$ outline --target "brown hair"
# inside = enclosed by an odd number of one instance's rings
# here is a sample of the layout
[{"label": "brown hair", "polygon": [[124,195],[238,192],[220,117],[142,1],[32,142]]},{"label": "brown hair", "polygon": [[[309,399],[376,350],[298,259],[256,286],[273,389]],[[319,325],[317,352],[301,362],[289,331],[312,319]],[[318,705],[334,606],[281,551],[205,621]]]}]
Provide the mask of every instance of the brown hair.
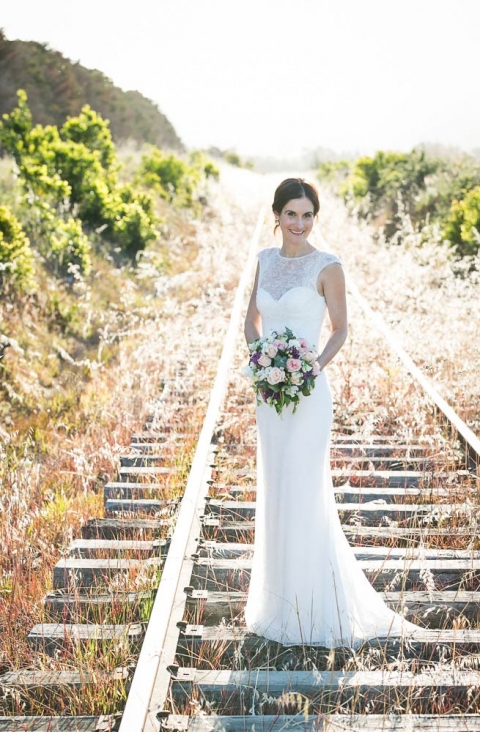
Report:
[{"label": "brown hair", "polygon": [[[275,191],[272,207],[272,211],[281,214],[282,210],[289,200],[306,197],[310,200],[314,208],[314,216],[320,211],[320,205],[317,188],[312,184],[307,182],[302,178],[288,178],[283,181],[279,185]],[[274,228],[274,234],[279,225],[277,223]]]}]

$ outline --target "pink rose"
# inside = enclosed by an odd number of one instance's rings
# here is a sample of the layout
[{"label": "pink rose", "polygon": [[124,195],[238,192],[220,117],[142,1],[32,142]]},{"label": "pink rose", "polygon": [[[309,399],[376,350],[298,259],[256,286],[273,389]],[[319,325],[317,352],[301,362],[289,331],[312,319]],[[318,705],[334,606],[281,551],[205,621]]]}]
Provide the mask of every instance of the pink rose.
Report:
[{"label": "pink rose", "polygon": [[291,358],[287,359],[286,366],[287,370],[291,372],[298,371],[301,369],[301,359]]},{"label": "pink rose", "polygon": [[259,358],[258,360],[258,364],[265,368],[271,365],[271,358],[269,358],[266,354],[262,354]]},{"label": "pink rose", "polygon": [[267,356],[274,358],[277,354],[278,349],[274,343],[267,345],[266,352]]},{"label": "pink rose", "polygon": [[315,352],[311,351],[308,351],[303,354],[303,358],[309,363],[311,364],[315,361],[316,357],[316,356]]},{"label": "pink rose", "polygon": [[286,349],[287,346],[285,342],[278,339],[274,339],[273,343],[278,349],[282,351]]},{"label": "pink rose", "polygon": [[285,371],[277,367],[272,367],[267,377],[267,382],[272,385],[277,384],[285,380]]},{"label": "pink rose", "polygon": [[321,370],[320,371],[320,366],[317,360],[313,364],[313,374],[314,376],[318,376]]},{"label": "pink rose", "polygon": [[299,352],[301,356],[302,356],[310,350],[310,345],[307,339],[303,338],[298,338],[299,346]]}]

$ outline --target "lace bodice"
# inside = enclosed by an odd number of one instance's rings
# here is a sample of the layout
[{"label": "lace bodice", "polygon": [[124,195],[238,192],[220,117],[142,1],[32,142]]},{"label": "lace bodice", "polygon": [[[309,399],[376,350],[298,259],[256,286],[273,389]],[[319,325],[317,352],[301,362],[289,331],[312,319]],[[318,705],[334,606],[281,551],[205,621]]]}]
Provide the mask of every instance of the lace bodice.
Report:
[{"label": "lace bodice", "polygon": [[341,263],[339,258],[332,254],[316,250],[300,257],[288,258],[281,255],[279,247],[272,247],[261,250],[257,255],[260,262],[260,267],[258,287],[267,291],[276,301],[283,296],[285,292],[295,287],[302,287],[313,288],[317,293],[317,279],[319,274],[324,267],[333,263]]},{"label": "lace bodice", "polygon": [[317,250],[301,257],[285,258],[279,253],[280,249],[274,247],[261,250],[258,254],[260,264],[259,281],[257,289],[256,304],[261,315],[263,336],[270,331],[289,327],[299,336],[305,337],[312,344],[318,344],[320,332],[326,309],[326,299],[317,292],[317,277],[321,270],[330,263],[341,263],[336,256]]}]

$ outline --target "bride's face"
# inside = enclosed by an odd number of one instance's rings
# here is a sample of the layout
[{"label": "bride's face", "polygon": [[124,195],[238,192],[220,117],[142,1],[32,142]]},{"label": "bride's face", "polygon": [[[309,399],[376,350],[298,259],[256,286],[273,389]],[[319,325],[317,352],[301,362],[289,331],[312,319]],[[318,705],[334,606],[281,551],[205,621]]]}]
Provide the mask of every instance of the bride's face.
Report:
[{"label": "bride's face", "polygon": [[312,202],[307,197],[303,197],[289,200],[282,210],[281,214],[276,217],[279,222],[284,241],[296,245],[304,243],[308,236],[312,230],[314,222],[314,207]]}]

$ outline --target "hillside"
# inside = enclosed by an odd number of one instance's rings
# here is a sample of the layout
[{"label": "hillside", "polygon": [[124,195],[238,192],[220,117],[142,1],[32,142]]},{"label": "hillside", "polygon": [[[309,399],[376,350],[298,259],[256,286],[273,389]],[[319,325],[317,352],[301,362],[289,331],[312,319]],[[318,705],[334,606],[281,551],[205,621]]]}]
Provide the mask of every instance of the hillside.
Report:
[{"label": "hillside", "polygon": [[9,41],[0,28],[0,116],[11,111],[17,104],[16,91],[21,88],[26,90],[35,123],[61,125],[67,116],[77,115],[84,104],[88,104],[105,118],[110,120],[110,128],[115,141],[135,140],[154,144],[164,149],[183,151],[185,147],[171,123],[155,104],[137,91],[123,91],[100,71],[85,68],[79,62],[74,63],[60,53],[39,42]]}]

